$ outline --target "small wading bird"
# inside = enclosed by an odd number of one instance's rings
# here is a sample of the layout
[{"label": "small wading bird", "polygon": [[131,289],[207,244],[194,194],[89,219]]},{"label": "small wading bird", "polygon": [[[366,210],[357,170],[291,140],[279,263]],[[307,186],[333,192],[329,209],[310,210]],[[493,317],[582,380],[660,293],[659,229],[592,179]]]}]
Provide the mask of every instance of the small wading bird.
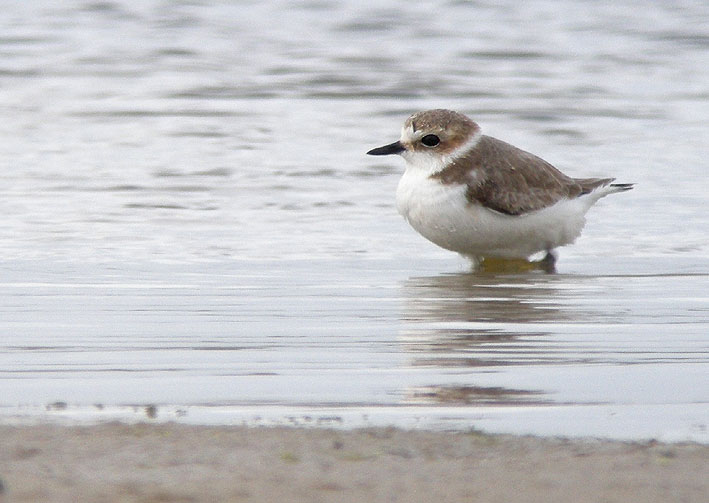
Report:
[{"label": "small wading bird", "polygon": [[[398,185],[396,197],[398,211],[418,233],[439,246],[459,253],[471,259],[475,265],[488,270],[554,270],[554,248],[572,243],[580,234],[585,222],[585,214],[600,198],[613,193],[630,190],[633,185],[612,183],[615,178],[570,178],[539,157],[499,140],[482,134],[479,126],[466,116],[450,110],[437,109],[417,113],[406,119],[399,141],[368,151],[369,155],[399,154],[406,160],[406,169]],[[528,257],[546,251],[546,257],[531,263]]]}]

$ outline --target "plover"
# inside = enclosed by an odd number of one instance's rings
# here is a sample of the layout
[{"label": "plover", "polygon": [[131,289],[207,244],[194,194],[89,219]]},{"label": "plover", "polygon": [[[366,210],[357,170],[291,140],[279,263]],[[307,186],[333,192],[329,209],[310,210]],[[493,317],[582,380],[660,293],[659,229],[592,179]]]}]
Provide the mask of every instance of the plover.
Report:
[{"label": "plover", "polygon": [[612,183],[615,178],[573,178],[564,174],[543,159],[495,138],[483,135],[479,126],[465,115],[449,110],[437,109],[415,113],[406,120],[399,141],[368,151],[369,155],[399,154],[406,160],[406,168],[396,191],[397,209],[413,228],[426,238],[439,246],[470,258],[474,264],[503,259],[527,259],[536,254],[547,252],[542,262],[552,269],[555,259],[553,249],[572,243],[580,234],[585,223],[585,214],[599,199],[607,195],[632,189],[632,184]]}]

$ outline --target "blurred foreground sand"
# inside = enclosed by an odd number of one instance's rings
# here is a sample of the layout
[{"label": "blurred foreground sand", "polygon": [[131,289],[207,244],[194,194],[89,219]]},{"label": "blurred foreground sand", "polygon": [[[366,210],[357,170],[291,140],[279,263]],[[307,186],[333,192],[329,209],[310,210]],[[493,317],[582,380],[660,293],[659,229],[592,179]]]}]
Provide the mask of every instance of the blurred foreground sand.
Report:
[{"label": "blurred foreground sand", "polygon": [[352,502],[611,502],[706,502],[709,494],[709,446],[693,444],[630,443],[590,440],[541,439],[533,437],[493,436],[476,433],[442,433],[385,429],[371,429],[351,431],[292,428],[210,427],[175,424],[110,424],[83,427],[52,425],[0,426],[0,477],[5,490],[0,499],[3,503],[40,502]]}]

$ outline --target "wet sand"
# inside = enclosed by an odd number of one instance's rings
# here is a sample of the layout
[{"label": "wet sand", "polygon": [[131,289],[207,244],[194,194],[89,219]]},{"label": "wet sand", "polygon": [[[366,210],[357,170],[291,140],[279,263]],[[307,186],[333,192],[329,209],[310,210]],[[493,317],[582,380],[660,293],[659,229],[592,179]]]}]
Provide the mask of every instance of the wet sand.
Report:
[{"label": "wet sand", "polygon": [[92,426],[63,426],[52,424],[0,427],[0,475],[3,487],[2,503],[39,502],[210,502],[219,501],[272,502],[278,501],[301,502],[335,501],[340,502],[522,502],[665,502],[669,501],[704,502],[709,492],[709,446],[696,444],[631,443],[593,440],[575,440],[489,435],[477,433],[444,433],[390,429],[371,429],[351,431],[293,428],[207,427],[176,424],[108,424]]}]

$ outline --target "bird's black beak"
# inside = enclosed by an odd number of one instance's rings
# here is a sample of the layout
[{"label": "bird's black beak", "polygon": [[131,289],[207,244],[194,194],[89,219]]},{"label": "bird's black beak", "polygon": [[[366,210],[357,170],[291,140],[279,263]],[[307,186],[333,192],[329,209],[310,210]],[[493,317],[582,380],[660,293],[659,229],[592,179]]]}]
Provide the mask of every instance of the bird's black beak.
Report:
[{"label": "bird's black beak", "polygon": [[405,150],[404,146],[403,146],[399,140],[395,142],[381,147],[375,148],[367,152],[368,155],[384,155],[399,154]]}]

